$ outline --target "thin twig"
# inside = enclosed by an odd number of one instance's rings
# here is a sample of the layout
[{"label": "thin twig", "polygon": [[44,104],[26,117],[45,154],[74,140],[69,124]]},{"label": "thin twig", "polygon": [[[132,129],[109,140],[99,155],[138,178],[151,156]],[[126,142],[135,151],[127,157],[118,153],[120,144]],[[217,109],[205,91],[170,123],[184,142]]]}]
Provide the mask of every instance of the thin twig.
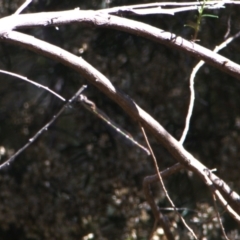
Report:
[{"label": "thin twig", "polygon": [[[82,58],[80,58],[60,48],[48,43],[19,32],[11,31],[4,35],[4,41],[19,45],[25,48],[56,60],[65,65],[72,68],[83,75],[86,79],[114,101],[128,113],[131,117],[140,122],[155,136],[159,143],[161,143],[176,160],[182,164],[188,169],[192,171],[202,178],[207,185],[208,183],[204,171],[204,170],[208,168],[192,155],[171,135],[163,128],[164,127],[141,108],[128,96],[114,86],[108,78],[107,78]],[[203,59],[210,64],[213,65],[235,77],[240,78],[239,72],[240,67],[228,59],[196,44],[188,42],[178,36],[174,41],[168,41],[170,47],[173,45],[184,50],[186,46],[186,52],[191,53]],[[121,21],[121,26],[125,29],[119,28],[115,28],[124,30],[129,29],[132,34],[137,32],[141,35],[141,23],[113,16],[112,16],[108,26],[114,27],[117,22]],[[144,29],[145,33],[151,34],[151,39],[161,43],[167,44],[162,39],[169,39],[170,36],[168,32],[167,36],[163,36],[159,35],[160,30],[154,31],[155,35],[152,35],[148,29],[156,29],[148,25]],[[232,209],[229,205],[240,204],[232,198],[228,198],[230,204],[226,207],[230,215],[240,224],[240,217],[237,212]],[[90,16],[88,20],[95,25],[99,26],[106,23],[105,21],[109,21],[103,16],[99,17],[95,15],[94,22]],[[226,183],[222,180],[221,192],[226,193],[225,189]],[[225,207],[226,201],[223,200],[220,194],[216,196],[220,199],[221,204]],[[40,14],[41,19],[38,18],[38,24],[44,19],[45,21],[44,15]],[[131,28],[131,26],[136,24],[135,28]],[[157,41],[158,37],[161,41]],[[226,65],[222,65],[225,61]],[[238,194],[234,194],[240,198]]]},{"label": "thin twig", "polygon": [[21,13],[32,1],[33,0],[26,0],[17,10],[14,14],[15,15],[17,15]]},{"label": "thin twig", "polygon": [[82,105],[92,113],[93,113],[100,118],[109,125],[116,131],[126,138],[128,140],[133,144],[141,149],[148,155],[150,155],[150,153],[148,149],[136,141],[128,132],[124,130],[117,124],[113,121],[101,110],[97,107],[95,103],[90,100],[84,95],[80,95],[79,101],[80,101]]},{"label": "thin twig", "polygon": [[67,100],[60,95],[55,92],[47,87],[33,81],[29,79],[28,78],[18,74],[3,70],[0,70],[0,74],[1,73],[15,77],[25,81],[32,84],[49,92],[57,97],[63,101],[65,101]]},{"label": "thin twig", "polygon": [[[166,217],[158,210],[161,210],[156,204],[151,193],[150,186],[153,182],[159,181],[157,174],[151,176],[146,176],[143,181],[143,188],[144,194],[149,205],[153,213],[155,219],[154,221],[154,225],[150,235],[149,234],[149,239],[151,239],[154,233],[156,228],[155,225],[159,223],[163,229],[166,236],[168,240],[174,239],[174,237],[170,230],[170,223]],[[167,177],[178,171],[184,167],[180,164],[178,163],[166,169],[160,173],[163,179],[163,177]]]},{"label": "thin twig", "polygon": [[31,138],[30,138],[28,142],[13,155],[10,158],[0,165],[0,169],[8,165],[21,153],[33,143],[43,132],[48,130],[48,129],[56,120],[63,112],[65,109],[69,107],[72,103],[83,91],[86,87],[85,85],[81,87],[73,97],[69,100],[64,105],[57,114],[53,116],[51,120],[45,125]]},{"label": "thin twig", "polygon": [[217,204],[216,197],[214,193],[212,193],[212,195],[214,206],[215,211],[217,215],[217,218],[221,228],[223,235],[226,240],[230,240],[227,236],[222,222],[219,212],[217,208]]},{"label": "thin twig", "polygon": [[194,105],[195,95],[194,85],[194,81],[196,74],[204,63],[205,62],[201,60],[193,69],[191,74],[189,83],[190,93],[190,100],[189,104],[188,111],[185,122],[185,127],[183,131],[182,135],[179,141],[182,145],[183,144],[185,140],[189,130],[190,122],[192,115]]},{"label": "thin twig", "polygon": [[[181,170],[182,168],[183,170],[183,165],[179,163],[177,163],[172,166],[168,168],[167,168],[160,173],[163,179],[164,176],[164,178],[169,176]],[[158,181],[158,175],[156,174],[154,175],[148,176],[144,178],[144,182],[146,182],[146,184],[150,184],[154,183]]]},{"label": "thin twig", "polygon": [[[194,80],[196,75],[199,70],[199,69],[206,63],[202,60],[198,62],[198,63],[193,69],[193,70],[190,76],[190,81],[189,85],[190,91],[190,100],[187,114],[185,122],[185,126],[181,137],[179,141],[182,145],[183,144],[185,140],[189,130],[190,121],[192,116],[194,104],[195,97],[194,84]],[[218,52],[222,49],[224,48],[231,42],[240,36],[240,32],[239,32],[234,35],[235,36],[230,37],[223,42],[218,46],[217,45],[213,51],[213,52],[217,53]]]},{"label": "thin twig", "polygon": [[[154,224],[151,232],[148,238],[148,240],[152,240],[154,234],[157,228],[158,223],[158,219],[155,219],[154,222]],[[168,240],[170,240],[169,237]]]},{"label": "thin twig", "polygon": [[224,36],[224,40],[225,38],[226,40],[229,35],[231,31],[231,14],[228,18],[227,25],[227,30]]},{"label": "thin twig", "polygon": [[144,136],[146,143],[153,159],[156,172],[158,176],[160,183],[167,198],[171,206],[179,217],[184,225],[193,236],[196,239],[198,239],[195,233],[194,232],[188,225],[184,219],[181,215],[177,210],[175,206],[168,193],[162,178],[160,173],[159,170],[156,158],[151,147],[146,134],[144,128],[143,128],[140,123],[140,127]]},{"label": "thin twig", "polygon": [[[204,181],[211,191],[213,193],[214,193],[217,198],[222,205],[223,206],[227,209],[228,213],[238,222],[240,222],[240,216],[238,214],[232,207],[225,199],[221,192],[217,189],[213,180],[211,176],[213,175],[214,176],[212,172],[207,169],[204,170],[205,174],[202,176],[204,177]],[[231,192],[233,192],[232,190]],[[236,201],[235,199],[234,201]]]},{"label": "thin twig", "polygon": [[[240,198],[238,194],[230,188],[230,186],[223,182],[224,181],[212,173],[212,171],[208,171],[210,172],[207,172],[207,175],[213,183],[214,185],[221,193],[227,201],[229,204],[229,202],[231,203],[231,207],[233,207],[233,208],[236,212],[240,212]],[[223,205],[224,207],[226,206],[224,205]]]},{"label": "thin twig", "polygon": [[[191,74],[190,79],[190,101],[187,115],[184,130],[179,142],[183,144],[187,135],[189,128],[191,118],[193,110],[195,97],[194,84],[194,80],[196,75],[199,70],[204,64],[205,62],[201,60],[194,68]],[[218,211],[217,209],[216,202],[216,196],[217,196],[219,201],[223,203],[224,203],[225,200],[219,192],[219,191],[215,189],[211,191],[213,192],[212,193],[214,204],[215,209],[219,223],[225,239],[228,239]],[[240,32],[239,32],[234,35],[235,36],[230,37],[223,42],[218,46],[217,45],[213,51],[213,52],[217,53],[219,51],[224,48],[231,42],[240,36]],[[228,211],[231,212],[236,219],[238,218],[237,216],[227,203],[226,208],[228,208]],[[209,181],[211,181],[210,178]]]},{"label": "thin twig", "polygon": [[[114,13],[116,14],[125,12],[139,15],[158,14],[167,14],[174,15],[175,13],[189,11],[194,10],[198,10],[198,5],[200,4],[196,2],[191,4],[184,3],[180,4],[176,3],[159,3],[147,4],[133,5],[120,7],[116,7],[105,9],[98,10],[98,12],[107,13],[112,14],[110,13]],[[209,3],[205,8],[208,9],[217,9],[225,7],[223,2],[219,2],[217,3],[213,3],[213,4]],[[176,6],[181,6],[183,7],[173,8],[171,7],[167,9],[168,8],[163,8],[160,6],[167,6],[165,5]]]}]

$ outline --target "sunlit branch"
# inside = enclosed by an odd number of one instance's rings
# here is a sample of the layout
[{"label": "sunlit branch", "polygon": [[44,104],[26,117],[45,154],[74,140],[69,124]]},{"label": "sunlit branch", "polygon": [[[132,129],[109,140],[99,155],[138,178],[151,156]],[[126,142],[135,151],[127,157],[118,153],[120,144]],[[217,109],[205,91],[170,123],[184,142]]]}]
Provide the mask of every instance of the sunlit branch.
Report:
[{"label": "sunlit branch", "polygon": [[109,125],[117,132],[123,136],[133,144],[143,150],[148,155],[150,155],[150,153],[148,149],[136,141],[128,132],[124,130],[117,124],[113,121],[101,110],[97,107],[95,103],[91,101],[84,95],[80,95],[80,99],[79,100],[83,106],[91,112],[93,113],[100,118]]},{"label": "sunlit branch", "polygon": [[221,192],[218,190],[214,184],[214,183],[209,175],[214,175],[212,172],[207,169],[205,169],[206,174],[204,176],[206,185],[208,186],[212,194],[214,194],[222,205],[235,220],[239,223],[240,221],[240,217],[239,215],[226,200],[223,196]]},{"label": "sunlit branch", "polygon": [[192,235],[195,239],[198,239],[196,235],[192,229],[189,226],[186,222],[185,220],[177,210],[175,205],[169,195],[162,178],[160,173],[159,170],[159,169],[155,155],[148,140],[148,138],[144,129],[140,124],[140,127],[147,145],[152,157],[154,164],[155,170],[162,188],[168,201],[175,212],[179,217],[184,225]]},{"label": "sunlit branch", "polygon": [[[194,84],[194,80],[196,75],[199,70],[205,63],[205,62],[201,60],[198,63],[193,69],[192,73],[191,73],[189,82],[190,94],[190,100],[187,114],[185,122],[185,126],[181,137],[179,141],[182,145],[184,142],[186,137],[189,130],[189,128],[191,117],[193,112],[195,96]],[[223,42],[218,46],[217,45],[213,51],[213,52],[217,53],[218,52],[222,49],[226,47],[227,47],[227,45],[240,36],[240,32],[239,32],[234,35],[235,36],[230,37]]]},{"label": "sunlit branch", "polygon": [[48,129],[56,120],[64,111],[67,107],[68,108],[83,91],[86,87],[87,86],[82,86],[73,97],[69,100],[67,102],[60,110],[57,114],[53,116],[51,120],[38,131],[33,137],[29,139],[27,143],[14,154],[7,160],[4,163],[0,164],[0,169],[1,169],[6,166],[10,165],[11,162],[14,161],[15,158],[27,148],[45,131],[49,130]]},{"label": "sunlit branch", "polygon": [[32,1],[33,0],[26,0],[17,10],[14,14],[15,15],[17,15],[21,13]]},{"label": "sunlit branch", "polygon": [[76,9],[75,10],[59,12],[52,12],[28,14],[23,14],[16,16],[11,16],[0,19],[0,40],[4,41],[9,41],[9,36],[11,28],[19,29],[33,27],[59,26],[73,23],[82,24],[88,24],[94,27],[105,28],[109,28],[130,33],[167,46],[171,48],[173,47],[193,56],[194,57],[200,59],[226,73],[240,79],[240,66],[229,59],[218,54],[208,49],[203,47],[196,43],[185,39],[170,32],[152,26],[147,24],[121,17],[111,15],[95,11],[84,11]]},{"label": "sunlit branch", "polygon": [[1,73],[15,77],[27,82],[32,84],[33,85],[38,86],[36,87],[41,88],[49,92],[57,97],[63,101],[66,101],[65,97],[64,99],[63,97],[52,90],[45,86],[35,82],[31,80],[24,76],[11,72],[4,70],[0,70],[0,74]]},{"label": "sunlit branch", "polygon": [[[120,14],[125,13],[123,12],[139,15],[159,14],[165,14],[174,15],[175,13],[182,12],[197,10],[198,8],[198,6],[188,6],[176,8],[168,8],[170,9],[159,7],[161,6],[153,7],[139,8],[133,5],[133,6],[122,7],[118,7],[115,9],[108,9],[98,10],[99,12],[113,14],[113,13]],[[206,6],[205,9],[216,9],[223,8],[223,4],[215,4],[217,5],[210,6]]]},{"label": "sunlit branch", "polygon": [[[174,2],[166,2],[154,3],[140,4],[123,6],[104,9],[99,10],[97,11],[111,14],[113,13],[118,14],[120,13],[123,14],[124,12],[129,13],[141,15],[154,14],[168,14],[173,15],[176,13],[185,11],[198,10],[198,8],[202,3],[201,1],[197,1],[195,2],[184,2],[180,3]],[[205,5],[205,9],[215,9],[224,8],[224,4],[240,4],[240,1],[206,1]],[[174,6],[180,6],[182,7],[175,8],[171,8]],[[163,8],[161,7],[166,7],[167,6],[170,8]]]},{"label": "sunlit branch", "polygon": [[[11,31],[5,37],[5,41],[16,44],[43,55],[51,58],[77,71],[91,83],[113,100],[129,114],[134,119],[141,123],[142,126],[150,131],[156,138],[169,152],[173,157],[188,169],[194,172],[209,186],[209,179],[207,179],[205,170],[209,169],[199,161],[185,149],[183,147],[179,142],[164,129],[162,125],[141,108],[127,95],[120,91],[112,84],[110,80],[82,58],[76,56],[57,46],[19,32]],[[230,214],[240,223],[240,217],[231,208],[229,203]],[[222,181],[222,186],[226,186],[226,183]],[[214,54],[210,50],[212,57]],[[227,201],[221,201],[222,204]],[[223,192],[224,188],[222,188]]]}]

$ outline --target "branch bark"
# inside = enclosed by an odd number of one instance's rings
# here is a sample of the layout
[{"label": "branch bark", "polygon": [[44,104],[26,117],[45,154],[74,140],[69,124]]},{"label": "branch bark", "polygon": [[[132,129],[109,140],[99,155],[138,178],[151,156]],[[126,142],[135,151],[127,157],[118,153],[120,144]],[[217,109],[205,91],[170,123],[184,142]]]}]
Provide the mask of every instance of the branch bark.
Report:
[{"label": "branch bark", "polygon": [[58,12],[37,13],[6,17],[0,20],[0,34],[3,36],[8,30],[15,29],[20,29],[32,27],[36,27],[57,26],[75,23],[82,24],[87,24],[93,27],[114,29],[126,32],[149,39],[150,40],[163,44],[171,48],[175,48],[185,52],[185,53],[189,54],[198,59],[204,60],[207,63],[230,75],[235,77],[240,80],[240,66],[229,59],[222,56],[194,42],[185,39],[170,32],[165,31],[147,24],[132,20],[111,15],[103,12],[95,11],[85,11],[76,9],[74,10]]},{"label": "branch bark", "polygon": [[[232,61],[201,46],[193,42],[184,39],[171,33],[151,26],[146,24],[127,19],[114,16],[99,12],[89,11],[71,10],[73,11],[43,13],[16,15],[7,17],[0,20],[0,40],[10,43],[16,44],[25,48],[53,59],[61,63],[74,69],[81,74],[91,83],[113,100],[120,106],[133,118],[140,123],[155,136],[158,141],[165,147],[176,160],[188,169],[195,173],[210,187],[215,191],[217,190],[211,184],[208,168],[195,158],[154,119],[142,109],[128,96],[119,90],[102,74],[80,57],[78,57],[60,48],[25,34],[10,30],[14,28],[17,29],[29,27],[44,26],[52,26],[63,25],[73,23],[83,23],[98,27],[111,28],[135,34],[168,46],[172,48],[176,48],[185,52],[197,58],[205,61],[211,65],[239,79],[240,79],[240,66]],[[219,192],[225,194],[225,196],[229,196],[228,203],[235,211],[229,208],[229,212],[240,224],[240,198],[238,194],[234,193],[235,198],[231,197],[226,189],[230,189],[223,180],[220,188],[217,184]],[[216,192],[221,203],[224,205],[226,201]],[[211,172],[211,178],[216,176]]]},{"label": "branch bark", "polygon": [[[146,112],[142,109],[128,96],[118,89],[101,73],[83,59],[72,54],[58,47],[22,33],[12,31],[3,35],[1,39],[6,42],[16,44],[35,52],[53,59],[61,63],[74,69],[81,74],[91,83],[103,92],[121,107],[134,119],[139,122],[155,136],[158,141],[164,146],[175,159],[188,169],[196,173],[214,192],[214,187],[211,183],[206,173],[209,172],[208,168],[205,166],[195,158],[173,137],[154,119]],[[238,208],[230,209],[229,212],[236,221],[240,222],[240,201],[237,201]],[[226,202],[218,193],[219,199],[224,206]],[[229,206],[227,207],[233,206],[231,202],[228,202]],[[239,195],[236,192],[237,199],[240,199]],[[223,180],[223,185],[227,184]],[[220,191],[224,191],[224,186]]]}]

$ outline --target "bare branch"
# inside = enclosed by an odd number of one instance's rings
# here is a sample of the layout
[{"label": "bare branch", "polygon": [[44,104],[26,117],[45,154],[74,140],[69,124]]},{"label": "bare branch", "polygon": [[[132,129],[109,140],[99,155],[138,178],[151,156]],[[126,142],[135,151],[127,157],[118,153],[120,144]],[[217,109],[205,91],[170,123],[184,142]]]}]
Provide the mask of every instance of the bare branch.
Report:
[{"label": "bare branch", "polygon": [[[145,8],[144,6],[140,7],[136,7],[136,5],[129,6],[123,7],[119,7],[107,9],[99,10],[98,11],[102,13],[116,14],[129,13],[139,15],[159,14],[166,14],[173,15],[176,13],[188,11],[198,10],[198,6],[196,5],[192,6],[188,6],[176,8],[170,8],[168,9],[160,7],[161,3],[157,6],[151,7],[149,5],[151,4],[145,4],[147,5]],[[220,3],[209,6],[211,5],[204,7],[207,9],[216,9],[223,8],[224,3],[218,4]]]},{"label": "bare branch", "polygon": [[[143,8],[151,7],[166,6],[193,6],[191,5],[200,6],[202,3],[199,1],[196,1],[192,2],[159,2],[153,3],[139,4],[128,6],[124,6],[123,8],[126,7]],[[221,4],[240,4],[240,1],[230,0],[224,0],[220,1],[219,0],[215,1],[208,1],[204,4],[208,5]],[[114,8],[108,8],[110,9],[114,9],[115,7]],[[121,8],[123,7],[116,7],[117,8]]]},{"label": "bare branch", "polygon": [[204,64],[204,61],[200,60],[197,65],[194,67],[190,76],[189,84],[190,92],[190,100],[188,108],[188,110],[185,122],[185,126],[181,137],[179,141],[182,145],[183,144],[185,140],[188,133],[190,122],[193,110],[195,97],[194,83],[194,79],[196,75],[196,74],[199,70]]},{"label": "bare branch", "polygon": [[31,138],[30,138],[28,142],[14,154],[7,160],[4,163],[0,164],[0,169],[1,169],[6,166],[10,165],[11,162],[20,154],[34,142],[43,132],[48,130],[48,129],[56,120],[63,112],[65,109],[69,107],[72,103],[83,91],[86,87],[87,86],[82,86],[72,98],[65,104],[64,105],[56,115],[54,115],[52,119],[45,125]]},{"label": "bare branch", "polygon": [[223,235],[226,240],[230,240],[227,236],[222,222],[220,214],[217,207],[217,203],[215,194],[212,194],[213,201],[214,205],[215,213],[216,211],[218,221],[220,225]]},{"label": "bare branch", "polygon": [[90,100],[84,95],[81,94],[80,97],[80,101],[82,105],[92,113],[93,113],[100,118],[109,125],[116,131],[123,136],[133,144],[142,150],[148,155],[150,155],[150,153],[148,149],[136,141],[128,132],[124,130],[117,124],[113,121],[101,110],[97,107],[95,103]]},{"label": "bare branch", "polygon": [[[160,173],[162,177],[163,178],[167,177],[175,173],[176,172],[177,172],[184,168],[183,167],[181,164],[178,163],[174,165],[173,166],[166,169],[160,172]],[[158,175],[156,174],[154,175],[145,177],[144,179],[144,183],[149,184],[153,183],[158,181]]]},{"label": "bare branch", "polygon": [[238,194],[230,188],[227,184],[223,182],[223,180],[219,178],[210,171],[208,172],[207,173],[208,176],[214,184],[215,187],[220,191],[223,196],[235,211],[238,212],[240,211],[240,199]]},{"label": "bare branch", "polygon": [[[194,42],[186,40],[183,38],[174,34],[140,22],[103,13],[92,11],[82,11],[75,9],[75,10],[59,12],[38,13],[30,14],[24,14],[16,16],[10,16],[0,20],[0,37],[2,40],[8,39],[6,31],[7,33],[13,27],[13,21],[15,29],[21,28],[41,26],[58,26],[73,23],[89,24],[101,28],[112,28],[118,30],[123,31],[137,35],[165,45],[171,47],[184,51],[186,53],[191,55],[196,58],[200,59],[226,73],[240,79],[240,66],[229,59],[222,56],[216,53],[214,53],[210,50],[201,46]],[[8,24],[6,28],[4,24]]]},{"label": "bare branch", "polygon": [[[128,13],[141,15],[154,14],[168,14],[173,15],[178,12],[189,11],[194,10],[198,10],[198,7],[203,3],[199,1],[195,1],[197,2],[184,2],[180,3],[174,2],[149,3],[145,4],[131,5],[126,6],[109,8],[105,9],[97,10],[100,12],[102,12],[110,14],[117,14],[122,13],[120,14]],[[215,9],[224,8],[225,3],[226,4],[240,4],[240,1],[206,1],[205,4],[205,9]],[[182,6],[178,8],[172,8],[172,6]],[[171,8],[161,8],[164,7],[167,6]]]},{"label": "bare branch", "polygon": [[[217,197],[219,201],[222,205],[235,220],[240,224],[240,217],[236,211],[234,211],[233,207],[229,204],[230,200],[228,203],[218,189],[216,187],[213,182],[209,176],[209,175],[213,175],[213,173],[207,169],[205,169],[206,175],[204,175],[205,179],[205,182],[213,194]],[[234,202],[236,204],[240,202]],[[223,190],[222,187],[221,190]],[[231,202],[232,204],[232,201]]]},{"label": "bare branch", "polygon": [[[152,239],[152,235],[153,235],[157,227],[157,223],[159,222],[163,229],[168,239],[173,239],[172,234],[170,230],[170,225],[167,219],[161,212],[157,206],[154,200],[150,190],[150,184],[154,182],[159,180],[158,174],[154,175],[145,177],[143,181],[143,188],[146,199],[151,208],[152,211],[155,219],[153,229],[150,235],[149,239]],[[178,171],[183,167],[179,164],[175,164],[175,165],[161,172],[161,177],[165,177],[169,176]]]},{"label": "bare branch", "polygon": [[[114,87],[114,85],[101,73],[93,67],[82,58],[74,55],[58,47],[22,33],[12,31],[5,35],[5,41],[16,44],[38,53],[56,60],[67,66],[68,66],[80,73],[90,82],[114,101],[128,113],[131,117],[139,122],[155,136],[158,141],[166,148],[173,157],[187,168],[195,173],[210,187],[212,183],[206,175],[206,171],[207,167],[205,166],[184,149],[182,145],[165,130],[160,124],[141,108],[128,96]],[[228,212],[240,223],[240,217],[229,207]],[[220,193],[216,196],[222,197]],[[223,200],[220,203],[225,204]],[[236,203],[240,205],[240,201]]]},{"label": "bare branch", "polygon": [[156,154],[154,154],[149,142],[145,131],[143,127],[140,124],[140,127],[142,131],[143,135],[147,145],[152,157],[154,164],[155,170],[157,174],[159,181],[164,192],[171,206],[174,210],[175,212],[179,217],[184,225],[192,235],[195,239],[198,239],[195,233],[194,232],[188,225],[184,219],[181,215],[177,210],[174,203],[173,202],[169,195],[162,178],[160,173],[159,170],[159,169],[155,155]]},{"label": "bare branch", "polygon": [[33,81],[24,76],[11,72],[3,70],[0,70],[0,74],[1,73],[15,77],[27,82],[32,84],[33,85],[38,86],[36,87],[41,88],[49,92],[57,97],[63,101],[65,101],[67,100],[60,95],[55,92],[47,87]]},{"label": "bare branch", "polygon": [[[56,60],[74,69],[80,73],[88,80],[121,106],[128,114],[139,122],[155,136],[159,142],[163,144],[177,161],[183,166],[197,174],[211,190],[213,194],[234,218],[240,224],[240,199],[239,195],[231,190],[228,185],[216,176],[205,166],[184,149],[182,145],[187,134],[194,102],[194,81],[191,82],[192,97],[190,104],[189,111],[183,136],[179,142],[170,135],[162,126],[143,110],[129,97],[114,87],[112,83],[103,75],[81,58],[75,56],[62,49],[34,38],[27,35],[10,31],[13,29],[37,26],[54,26],[72,23],[80,23],[88,24],[99,27],[116,29],[138,35],[149,39],[181,50],[199,59],[202,59],[198,69],[194,69],[194,77],[198,70],[204,63],[204,61],[233,76],[240,79],[240,66],[226,58],[194,43],[173,34],[136,21],[120,18],[106,13],[110,9],[97,11],[78,11],[78,10],[54,13],[28,14],[18,15],[32,1],[26,1],[16,12],[14,15],[0,20],[0,38],[4,41],[13,43],[24,47]],[[196,9],[198,4],[194,2],[194,6],[186,4],[183,8],[169,9],[163,9],[158,5],[154,7],[134,6],[129,10],[129,6],[120,8],[116,11],[123,11],[141,15],[162,13],[171,14],[181,11]],[[9,159],[4,164],[0,165],[0,169],[4,166],[9,164],[19,154],[40,136],[56,119],[68,105],[76,95],[72,99],[67,102],[57,115],[31,138],[28,143]],[[217,1],[209,8],[218,8],[223,6],[223,4],[239,4],[238,1]],[[24,80],[44,89],[54,94],[47,87],[39,86],[26,78]],[[156,164],[157,176],[162,183],[162,180]],[[175,211],[177,210],[172,202]],[[220,180],[216,183],[215,179]]]},{"label": "bare branch", "polygon": [[[180,143],[183,144],[187,135],[189,128],[191,118],[193,110],[195,97],[194,84],[194,80],[196,75],[199,70],[205,63],[205,62],[201,60],[198,63],[193,69],[192,73],[191,73],[189,82],[190,94],[190,100],[187,114],[186,118],[185,125],[182,135],[180,139]],[[234,35],[235,36],[230,37],[223,42],[218,46],[217,45],[213,51],[213,52],[217,53],[218,52],[222,49],[226,47],[227,47],[228,44],[240,36],[240,32],[239,32]]]},{"label": "bare branch", "polygon": [[21,13],[32,1],[33,0],[26,0],[17,10],[14,14],[15,15],[17,15]]}]

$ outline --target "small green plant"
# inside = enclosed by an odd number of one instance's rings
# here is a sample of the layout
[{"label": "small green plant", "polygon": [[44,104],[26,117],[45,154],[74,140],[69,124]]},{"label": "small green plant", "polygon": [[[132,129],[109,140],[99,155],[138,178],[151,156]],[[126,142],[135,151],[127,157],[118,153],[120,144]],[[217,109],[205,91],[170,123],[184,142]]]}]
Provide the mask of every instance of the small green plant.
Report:
[{"label": "small green plant", "polygon": [[200,30],[200,27],[202,19],[203,18],[205,17],[218,18],[218,16],[210,14],[204,14],[204,11],[206,7],[206,2],[209,0],[203,0],[201,4],[198,8],[198,13],[196,22],[190,21],[186,24],[183,26],[187,26],[190,27],[194,29],[194,35],[192,39],[194,41],[198,40],[197,39],[198,34]]}]

